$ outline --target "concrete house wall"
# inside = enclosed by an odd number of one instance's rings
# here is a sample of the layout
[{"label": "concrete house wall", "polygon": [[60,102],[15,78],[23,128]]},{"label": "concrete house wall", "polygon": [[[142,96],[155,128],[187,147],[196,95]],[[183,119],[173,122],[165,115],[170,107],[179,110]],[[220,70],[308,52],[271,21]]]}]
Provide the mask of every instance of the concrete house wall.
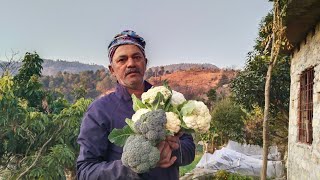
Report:
[{"label": "concrete house wall", "polygon": [[[305,39],[300,44],[298,49],[296,47],[292,55],[291,66],[291,76],[290,99],[289,122],[288,148],[287,173],[287,178],[291,180],[320,180],[320,23],[318,23],[314,31],[309,32]],[[313,117],[312,121],[313,131],[313,140],[312,144],[299,143],[298,138],[299,102],[300,80],[300,76],[304,70],[314,66],[314,70],[313,101]]]}]

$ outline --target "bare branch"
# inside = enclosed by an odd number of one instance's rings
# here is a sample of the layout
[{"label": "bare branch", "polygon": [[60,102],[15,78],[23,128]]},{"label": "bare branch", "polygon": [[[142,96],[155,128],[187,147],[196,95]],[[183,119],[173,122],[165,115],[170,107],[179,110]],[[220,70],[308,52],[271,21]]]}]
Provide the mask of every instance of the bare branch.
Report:
[{"label": "bare branch", "polygon": [[16,57],[20,54],[19,53],[18,51],[15,51],[11,49],[11,54],[9,57],[6,52],[5,54],[6,60],[2,62],[0,62],[0,69],[2,72],[1,76],[3,76],[4,73],[9,72],[11,74],[15,74],[19,68],[19,66],[18,65],[21,60],[21,57],[19,58]]},{"label": "bare branch", "polygon": [[24,175],[25,176],[28,171],[29,171],[35,166],[39,159],[42,153],[42,152],[44,149],[52,140],[60,131],[62,128],[63,130],[64,125],[63,125],[51,136],[52,137],[48,139],[42,146],[38,152],[35,159],[31,165],[23,172],[19,175],[17,179],[21,179]]}]

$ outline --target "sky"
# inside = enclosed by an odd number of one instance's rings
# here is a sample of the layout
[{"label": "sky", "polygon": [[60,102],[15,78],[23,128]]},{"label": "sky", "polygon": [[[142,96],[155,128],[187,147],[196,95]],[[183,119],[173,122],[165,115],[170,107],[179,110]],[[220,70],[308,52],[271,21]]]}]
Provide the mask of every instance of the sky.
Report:
[{"label": "sky", "polygon": [[272,9],[272,4],[266,0],[161,0],[95,0],[91,1],[79,0],[75,1],[67,0],[0,0],[0,60],[6,60],[6,55],[10,56],[12,51],[19,52],[19,57],[23,57],[24,53],[36,51],[43,59],[75,61],[91,64],[108,65],[107,47],[114,35],[128,29],[135,31],[146,40],[146,54],[148,58],[150,67],[164,65],[180,63],[210,63],[220,67],[243,67],[246,61],[247,53],[252,50],[258,33],[259,24],[264,16]]}]

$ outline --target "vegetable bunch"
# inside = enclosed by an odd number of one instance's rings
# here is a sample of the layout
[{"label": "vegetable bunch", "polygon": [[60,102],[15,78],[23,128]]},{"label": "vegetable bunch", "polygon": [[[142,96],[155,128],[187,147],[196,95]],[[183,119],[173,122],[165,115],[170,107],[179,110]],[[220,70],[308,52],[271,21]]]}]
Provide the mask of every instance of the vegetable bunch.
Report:
[{"label": "vegetable bunch", "polygon": [[160,153],[156,147],[156,146],[160,141],[164,140],[167,135],[174,135],[180,131],[188,133],[196,132],[203,133],[207,132],[210,128],[211,116],[207,107],[203,102],[192,100],[187,101],[182,93],[172,90],[166,84],[162,86],[154,87],[143,93],[140,101],[134,94],[132,95],[134,114],[131,119],[125,119],[127,125],[120,129],[114,129],[108,137],[109,141],[119,146],[124,146],[124,150],[121,161],[124,165],[129,167],[134,171],[138,173],[144,173],[155,167],[160,158]]}]

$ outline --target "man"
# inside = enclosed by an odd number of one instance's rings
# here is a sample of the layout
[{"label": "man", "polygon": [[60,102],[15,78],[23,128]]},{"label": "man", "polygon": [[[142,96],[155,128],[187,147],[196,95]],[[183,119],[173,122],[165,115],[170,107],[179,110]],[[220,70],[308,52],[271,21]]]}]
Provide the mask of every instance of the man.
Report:
[{"label": "man", "polygon": [[130,168],[123,166],[121,160],[122,148],[115,145],[108,141],[108,134],[115,128],[121,128],[126,125],[125,118],[131,118],[134,113],[132,105],[131,93],[140,98],[142,93],[152,87],[149,83],[143,80],[144,74],[146,70],[147,59],[145,55],[145,41],[133,31],[124,31],[115,37],[108,47],[109,52],[108,56],[110,61],[109,70],[117,79],[116,91],[108,95],[102,97],[94,101],[89,107],[82,121],[78,142],[80,145],[80,151],[77,163],[77,179],[159,179],[163,180],[179,178],[178,166],[190,164],[193,161],[195,153],[195,146],[193,142],[192,136],[186,134],[174,136],[169,136],[157,146],[160,152],[160,160],[157,167],[144,174],[136,174]]}]

